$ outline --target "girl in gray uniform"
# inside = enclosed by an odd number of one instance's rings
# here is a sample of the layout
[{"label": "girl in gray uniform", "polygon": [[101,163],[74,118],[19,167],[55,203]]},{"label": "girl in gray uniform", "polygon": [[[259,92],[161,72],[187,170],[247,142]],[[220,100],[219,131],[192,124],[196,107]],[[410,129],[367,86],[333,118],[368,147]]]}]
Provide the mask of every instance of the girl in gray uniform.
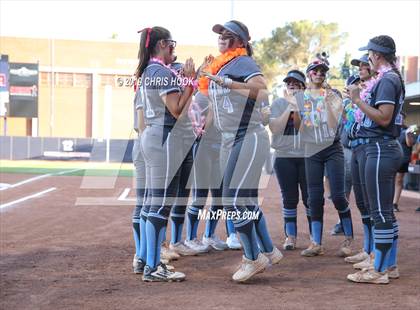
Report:
[{"label": "girl in gray uniform", "polygon": [[[136,250],[133,261],[133,265],[134,273],[142,275],[146,259],[146,249],[145,226],[145,222],[146,218],[141,219],[141,212],[143,208],[147,208],[145,205],[147,193],[146,188],[146,168],[144,158],[140,149],[141,143],[141,134],[145,127],[143,119],[143,108],[138,89],[137,89],[135,94],[134,103],[134,129],[137,135],[134,141],[132,153],[132,157],[135,168],[136,186],[136,203],[132,217],[133,233],[135,244],[135,250]],[[147,214],[146,210],[143,211]]]},{"label": "girl in gray uniform", "polygon": [[229,214],[233,214],[233,222],[240,236],[244,251],[242,263],[238,271],[232,276],[234,281],[243,282],[262,271],[270,264],[277,264],[282,257],[281,252],[273,245],[269,235],[263,214],[258,205],[258,187],[263,165],[269,152],[269,137],[262,124],[262,118],[258,108],[262,100],[267,100],[266,85],[259,68],[252,58],[252,50],[249,44],[250,37],[246,26],[238,21],[230,21],[222,25],[218,24],[213,27],[213,31],[219,34],[219,49],[222,54],[216,58],[202,71],[210,79],[207,90],[213,107],[214,123],[217,129],[222,133],[221,162],[223,177],[223,205]]},{"label": "girl in gray uniform", "polygon": [[[150,200],[150,208],[147,215],[146,230],[147,249],[145,266],[143,276],[143,281],[151,282],[156,281],[181,281],[186,277],[183,273],[169,271],[166,266],[160,263],[160,251],[164,236],[171,207],[174,203],[179,182],[179,167],[182,161],[182,152],[179,146],[181,142],[181,134],[173,130],[177,119],[188,103],[193,92],[193,85],[180,85],[178,74],[168,66],[174,59],[174,49],[177,43],[172,39],[169,31],[162,27],[144,28],[141,38],[139,52],[139,63],[136,73],[136,77],[141,79],[139,86],[140,95],[143,102],[145,123],[147,127],[142,134],[141,147],[146,165],[146,174]],[[183,72],[185,77],[195,77],[195,71],[192,59],[188,59],[184,65]]]},{"label": "girl in gray uniform", "polygon": [[311,225],[309,208],[307,204],[307,188],[305,174],[304,150],[299,129],[294,127],[294,120],[299,112],[297,102],[298,98],[302,97],[302,93],[305,88],[305,75],[301,72],[297,70],[290,70],[284,80],[287,87],[284,98],[279,98],[273,102],[271,106],[270,127],[273,134],[271,146],[276,150],[276,158],[274,164],[274,169],[281,189],[283,201],[283,210],[284,228],[286,239],[283,248],[286,250],[294,250],[296,246],[297,228],[297,205],[299,201],[299,185],[300,187],[303,203],[305,207],[309,226],[309,233],[311,230]]}]

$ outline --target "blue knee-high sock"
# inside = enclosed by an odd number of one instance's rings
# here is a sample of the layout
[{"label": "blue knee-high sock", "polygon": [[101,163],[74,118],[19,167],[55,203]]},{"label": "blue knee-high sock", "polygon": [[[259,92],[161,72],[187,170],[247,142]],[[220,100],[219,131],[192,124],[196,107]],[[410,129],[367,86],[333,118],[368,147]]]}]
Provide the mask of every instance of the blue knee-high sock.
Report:
[{"label": "blue knee-high sock", "polygon": [[341,223],[344,233],[345,236],[348,237],[353,238],[353,229],[351,216],[351,212],[349,207],[347,207],[345,211],[341,212],[339,210],[339,215]]},{"label": "blue knee-high sock", "polygon": [[305,206],[306,214],[309,229],[309,233],[311,239],[312,237],[312,228],[311,221],[310,208]]},{"label": "blue knee-high sock", "polygon": [[146,225],[149,208],[151,206],[144,206],[141,211],[140,216],[140,221],[139,225],[140,229],[140,235],[143,236],[140,240],[140,249],[139,258],[144,262],[146,262],[147,254],[147,244],[146,229]]},{"label": "blue knee-high sock", "polygon": [[273,244],[268,231],[266,223],[265,218],[261,210],[257,211],[258,213],[259,211],[258,219],[254,221],[257,238],[260,248],[263,253],[271,253],[273,250]]},{"label": "blue knee-high sock", "polygon": [[312,219],[311,224],[312,230],[312,234],[313,242],[320,245],[322,244],[322,235],[323,225],[323,221],[317,220]]},{"label": "blue knee-high sock", "polygon": [[234,234],[236,233],[236,229],[234,224],[232,220],[228,219],[226,221],[226,230],[227,236],[231,236],[229,235]]},{"label": "blue knee-high sock", "polygon": [[372,244],[372,233],[371,220],[369,215],[364,215],[366,216],[362,216],[362,220],[363,226],[364,236],[363,243],[364,251],[369,254],[371,253]]},{"label": "blue knee-high sock", "polygon": [[154,270],[160,262],[160,255],[161,245],[164,240],[165,230],[166,230],[167,220],[157,217],[152,216],[148,216],[146,224],[147,249],[146,264]]},{"label": "blue knee-high sock", "polygon": [[371,222],[370,237],[370,253],[374,253],[375,246],[374,235],[374,222],[371,218]]},{"label": "blue knee-high sock", "polygon": [[183,225],[185,217],[185,213],[183,214],[171,214],[171,243],[174,244],[180,242],[182,238],[182,233]]},{"label": "blue knee-high sock", "polygon": [[398,223],[396,220],[393,222],[393,226],[394,234],[393,241],[388,262],[388,268],[398,265],[397,264],[398,245],[399,227]]},{"label": "blue knee-high sock", "polygon": [[198,213],[199,215],[200,208],[195,207],[190,205],[187,209],[187,223],[186,228],[187,240],[192,240],[196,238],[197,238],[197,233],[199,222]]},{"label": "blue knee-high sock", "polygon": [[140,229],[140,233],[143,238],[140,238],[140,251],[138,257],[144,261],[145,262],[146,261],[147,251],[147,246],[146,229],[146,225],[147,217],[143,217],[143,215],[140,220],[140,225],[139,223]]},{"label": "blue knee-high sock", "polygon": [[290,236],[296,238],[297,234],[297,209],[289,209],[283,208],[283,212],[284,224],[285,235],[288,237]]},{"label": "blue knee-high sock", "polygon": [[222,209],[218,206],[211,206],[209,209],[210,217],[207,221],[206,219],[205,230],[205,237],[209,238],[213,236],[215,232],[218,221],[218,218],[216,217],[214,218],[211,216],[216,214],[218,209]]},{"label": "blue knee-high sock", "polygon": [[239,232],[240,239],[243,246],[244,254],[245,257],[251,260],[256,260],[260,252],[256,235],[254,221],[248,220],[240,223],[234,222],[236,230]]},{"label": "blue knee-high sock", "polygon": [[375,254],[374,267],[376,271],[382,272],[388,269],[388,262],[393,242],[394,236],[394,231],[392,222],[387,223],[382,223],[375,225],[374,231],[375,245]]},{"label": "blue knee-high sock", "polygon": [[141,240],[140,225],[140,219],[133,219],[132,224],[133,231],[133,235],[135,246],[135,254],[139,259],[140,255],[140,244]]}]

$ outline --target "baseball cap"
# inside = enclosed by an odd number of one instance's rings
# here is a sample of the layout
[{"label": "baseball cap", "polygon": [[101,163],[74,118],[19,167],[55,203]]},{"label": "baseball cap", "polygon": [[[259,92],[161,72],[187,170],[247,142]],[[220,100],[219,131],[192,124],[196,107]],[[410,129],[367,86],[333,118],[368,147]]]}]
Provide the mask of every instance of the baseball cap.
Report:
[{"label": "baseball cap", "polygon": [[287,82],[288,79],[292,78],[296,80],[297,80],[302,83],[305,84],[305,74],[298,70],[292,70],[288,72],[286,77],[283,80],[283,82]]},{"label": "baseball cap", "polygon": [[320,67],[327,71],[329,70],[329,68],[327,64],[319,60],[316,60],[309,64],[306,70],[306,73]]},{"label": "baseball cap", "polygon": [[346,86],[348,86],[358,82],[359,80],[360,82],[360,76],[358,74],[354,74],[347,78],[346,82]]},{"label": "baseball cap", "polygon": [[212,29],[215,33],[221,34],[224,30],[226,30],[240,37],[244,43],[247,43],[250,39],[249,35],[236,23],[233,21],[228,21],[230,22],[226,22],[224,25],[218,24],[214,25]]},{"label": "baseball cap", "polygon": [[369,58],[368,54],[365,54],[358,59],[352,59],[351,61],[351,65],[356,66],[360,66],[361,63],[364,63],[369,64],[369,59],[367,58]]},{"label": "baseball cap", "polygon": [[371,50],[374,51],[387,54],[395,53],[396,51],[395,49],[377,44],[373,42],[371,41],[373,40],[369,40],[368,44],[366,46],[359,48],[359,51]]}]

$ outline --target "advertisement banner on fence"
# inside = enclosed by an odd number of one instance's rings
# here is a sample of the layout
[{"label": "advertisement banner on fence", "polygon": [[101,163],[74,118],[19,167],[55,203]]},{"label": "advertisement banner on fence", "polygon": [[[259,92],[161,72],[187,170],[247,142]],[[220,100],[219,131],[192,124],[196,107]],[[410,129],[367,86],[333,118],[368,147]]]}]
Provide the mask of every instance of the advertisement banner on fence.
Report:
[{"label": "advertisement banner on fence", "polygon": [[0,116],[6,116],[7,114],[7,108],[9,101],[9,67],[8,56],[6,55],[1,55],[0,64]]},{"label": "advertisement banner on fence", "polygon": [[38,115],[38,94],[39,66],[38,64],[24,63],[10,63],[9,80],[9,88],[10,100],[8,116],[13,117],[17,117],[36,118]]}]

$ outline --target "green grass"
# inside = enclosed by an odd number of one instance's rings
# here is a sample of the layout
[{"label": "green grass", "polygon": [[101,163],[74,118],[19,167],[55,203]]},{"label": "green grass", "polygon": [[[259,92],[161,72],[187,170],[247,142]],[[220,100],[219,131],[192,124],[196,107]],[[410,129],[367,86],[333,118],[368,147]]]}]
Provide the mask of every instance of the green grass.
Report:
[{"label": "green grass", "polygon": [[[117,176],[131,177],[134,175],[132,169],[84,169],[75,171],[63,174],[63,176]],[[66,171],[70,171],[74,169],[70,168],[52,168],[30,167],[6,167],[0,166],[0,173],[5,173],[28,174],[52,174],[61,172]]]}]

